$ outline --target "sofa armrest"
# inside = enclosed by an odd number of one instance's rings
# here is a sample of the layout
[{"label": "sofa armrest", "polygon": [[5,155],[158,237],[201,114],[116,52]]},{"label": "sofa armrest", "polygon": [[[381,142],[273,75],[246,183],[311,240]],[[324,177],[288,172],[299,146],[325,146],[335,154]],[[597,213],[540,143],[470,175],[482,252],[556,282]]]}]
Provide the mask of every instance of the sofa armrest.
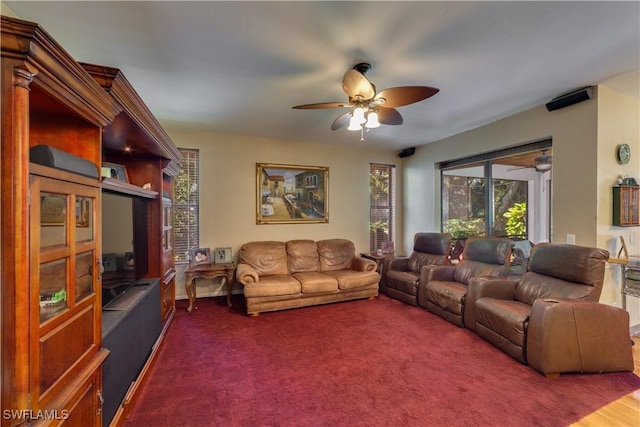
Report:
[{"label": "sofa armrest", "polygon": [[258,272],[249,265],[240,263],[242,264],[238,264],[236,271],[236,277],[237,281],[246,286],[252,283],[255,283],[259,281],[259,276]]},{"label": "sofa armrest", "polygon": [[394,258],[389,262],[387,271],[393,271],[391,270],[400,271],[407,271],[408,267],[408,262],[409,258],[407,257],[396,257],[398,258]]},{"label": "sofa armrest", "polygon": [[634,367],[631,338],[629,332],[629,313],[619,308],[591,301],[556,298],[537,299],[533,304],[528,327],[526,349],[528,363],[539,372],[551,378],[565,372],[597,373],[606,372],[633,371]]},{"label": "sofa armrest", "polygon": [[377,267],[377,263],[375,261],[359,256],[355,256],[352,261],[351,268],[352,270],[361,271],[376,271]]},{"label": "sofa armrest", "polygon": [[497,278],[489,276],[471,277],[468,286],[467,293],[465,298],[463,320],[465,327],[475,332],[476,327],[475,304],[478,299],[485,297],[489,297],[499,299],[511,300],[514,298],[515,290],[518,281],[504,278]]}]

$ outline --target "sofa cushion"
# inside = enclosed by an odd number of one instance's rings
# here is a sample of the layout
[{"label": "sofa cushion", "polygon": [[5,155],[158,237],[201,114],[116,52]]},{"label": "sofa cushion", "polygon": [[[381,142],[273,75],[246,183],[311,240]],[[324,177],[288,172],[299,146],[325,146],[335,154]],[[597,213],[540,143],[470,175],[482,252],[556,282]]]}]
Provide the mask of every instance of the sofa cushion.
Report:
[{"label": "sofa cushion", "polygon": [[340,270],[347,270],[351,268],[352,262],[355,255],[355,247],[353,243],[346,239],[330,239],[326,240],[317,241],[320,266],[320,272]]},{"label": "sofa cushion", "polygon": [[426,287],[426,299],[436,305],[451,313],[462,316],[463,312],[464,301],[467,291],[467,286],[457,282],[445,281],[430,281]]},{"label": "sofa cushion", "polygon": [[245,285],[243,290],[245,297],[283,296],[288,295],[299,294],[301,291],[301,284],[297,279],[290,275],[286,274],[276,275],[261,276],[259,282],[253,283],[249,285]]},{"label": "sofa cushion", "polygon": [[533,272],[527,272],[521,278],[515,290],[515,299],[532,306],[535,300],[541,298],[559,298],[582,299],[589,299],[594,287],[586,285],[574,283],[553,277],[543,275]]},{"label": "sofa cushion", "polygon": [[289,272],[293,273],[302,272],[316,272],[320,271],[320,266],[318,252],[318,247],[316,242],[312,240],[292,240],[287,242],[286,243],[286,247]]},{"label": "sofa cushion", "polygon": [[415,296],[417,296],[417,289],[418,283],[420,279],[420,275],[412,272],[406,271],[398,271],[395,270],[386,272],[386,284],[387,288],[396,289],[408,294]]},{"label": "sofa cushion", "polygon": [[343,290],[363,287],[375,284],[378,285],[380,275],[376,272],[366,271],[366,272],[351,270],[335,270],[331,271],[326,271],[323,273],[337,279],[339,289]]},{"label": "sofa cushion", "polygon": [[260,276],[277,275],[288,274],[287,265],[287,255],[285,243],[273,241],[260,241],[258,242],[252,242],[244,244],[241,248],[239,258],[239,263],[243,264],[247,264],[254,268]]},{"label": "sofa cushion", "polygon": [[337,292],[339,289],[337,280],[334,278],[325,274],[317,272],[299,272],[292,275],[300,282],[302,294],[303,293]]},{"label": "sofa cushion", "polygon": [[524,348],[529,316],[531,311],[531,306],[518,301],[506,300],[484,297],[476,301],[475,306],[475,312],[476,322],[481,324],[520,347]]}]

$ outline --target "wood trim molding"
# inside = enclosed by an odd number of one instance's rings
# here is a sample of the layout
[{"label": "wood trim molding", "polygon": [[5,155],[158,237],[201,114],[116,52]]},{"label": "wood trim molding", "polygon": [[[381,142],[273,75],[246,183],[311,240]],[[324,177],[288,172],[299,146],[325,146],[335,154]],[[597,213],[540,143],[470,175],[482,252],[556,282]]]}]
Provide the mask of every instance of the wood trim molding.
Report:
[{"label": "wood trim molding", "polygon": [[124,149],[122,139],[117,136],[122,134],[122,126],[132,128],[130,134],[135,135],[136,129],[142,132],[144,136],[134,145],[137,150],[141,144],[150,153],[169,160],[178,161],[182,158],[181,154],[165,131],[145,104],[131,84],[119,69],[100,65],[81,63],[85,70],[119,103],[129,120],[125,121],[118,117],[119,123],[107,128],[103,136],[103,144],[110,149],[119,150]]},{"label": "wood trim molding", "polygon": [[34,75],[34,81],[42,90],[61,102],[73,111],[91,123],[99,127],[103,127],[109,124],[122,109],[114,99],[108,96],[92,77],[38,24],[9,17],[1,16],[1,36],[0,40],[2,56],[22,60],[26,69]]}]

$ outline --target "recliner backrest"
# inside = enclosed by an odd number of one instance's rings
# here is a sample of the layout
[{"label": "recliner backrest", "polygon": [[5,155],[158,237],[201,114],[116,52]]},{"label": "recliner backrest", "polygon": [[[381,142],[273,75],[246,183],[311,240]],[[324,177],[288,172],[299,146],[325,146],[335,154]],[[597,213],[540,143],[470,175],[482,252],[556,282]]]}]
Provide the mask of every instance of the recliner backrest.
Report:
[{"label": "recliner backrest", "polygon": [[510,260],[513,242],[507,238],[485,237],[471,237],[466,240],[464,250],[461,256],[461,260],[456,267],[454,274],[454,280],[460,283],[467,285],[472,277],[488,276],[498,276],[505,272],[510,267]]},{"label": "recliner backrest", "polygon": [[447,233],[417,233],[414,237],[414,244],[413,251],[409,258],[407,266],[408,270],[412,272],[419,273],[423,265],[441,265],[448,264],[451,247],[451,235]]},{"label": "recliner backrest", "polygon": [[530,305],[538,298],[561,298],[582,299],[598,302],[600,297],[604,278],[605,263],[609,256],[609,252],[603,249],[564,244],[541,243],[533,246],[529,260],[528,271],[522,276],[515,290],[515,299]]}]

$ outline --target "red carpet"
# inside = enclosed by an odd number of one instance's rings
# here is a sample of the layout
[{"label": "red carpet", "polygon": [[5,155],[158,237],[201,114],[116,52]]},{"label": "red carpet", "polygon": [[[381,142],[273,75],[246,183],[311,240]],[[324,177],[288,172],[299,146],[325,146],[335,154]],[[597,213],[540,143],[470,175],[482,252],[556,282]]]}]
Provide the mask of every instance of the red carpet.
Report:
[{"label": "red carpet", "polygon": [[546,379],[529,367],[515,361],[469,331],[459,328],[420,308],[412,307],[382,295],[378,300],[363,300],[263,314],[256,318],[246,317],[241,296],[234,298],[234,307],[228,309],[223,298],[199,299],[192,314],[185,313],[186,301],[177,301],[178,310],[153,371],[125,426],[423,426],[564,426],[576,421],[606,404],[640,387],[640,378],[632,373],[588,375],[565,375],[553,380]]}]

